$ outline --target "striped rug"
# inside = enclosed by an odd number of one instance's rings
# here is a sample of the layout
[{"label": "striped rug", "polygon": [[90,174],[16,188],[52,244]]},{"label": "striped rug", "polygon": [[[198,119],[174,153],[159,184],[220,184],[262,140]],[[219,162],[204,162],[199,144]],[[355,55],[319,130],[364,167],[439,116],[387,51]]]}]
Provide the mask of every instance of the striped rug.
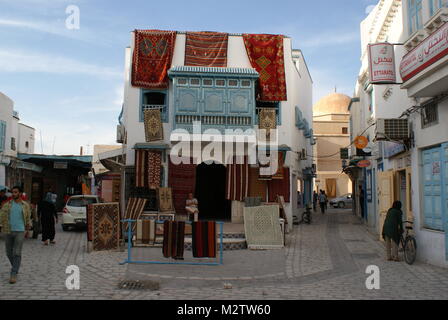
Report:
[{"label": "striped rug", "polygon": [[227,67],[228,33],[204,32],[187,32],[186,36],[185,59],[185,66],[222,67]]},{"label": "striped rug", "polygon": [[185,227],[185,221],[164,221],[163,245],[162,250],[165,258],[169,258],[171,257],[175,259],[182,259],[184,252]]},{"label": "striped rug", "polygon": [[217,246],[216,221],[199,221],[197,222],[193,222],[192,227],[192,241],[193,257],[198,258],[216,258]]},{"label": "striped rug", "polygon": [[227,168],[226,179],[226,199],[231,200],[244,201],[244,198],[248,196],[249,190],[249,170],[248,157],[246,156],[242,157],[235,156],[233,160],[233,164],[228,164],[226,170]]},{"label": "striped rug", "polygon": [[[125,214],[125,219],[138,220],[142,214],[145,206],[146,204],[147,199],[137,198],[129,198],[126,209]],[[125,232],[127,232],[128,225],[125,222],[124,227]],[[135,231],[136,228],[136,224],[134,223],[131,231]]]},{"label": "striped rug", "polygon": [[161,174],[162,156],[161,152],[156,151],[142,150],[135,150],[135,181],[136,187],[143,188],[155,189],[160,186],[161,182]]},{"label": "striped rug", "polygon": [[137,230],[136,239],[138,244],[154,244],[156,235],[156,225],[155,220],[146,219],[144,220],[137,220]]}]

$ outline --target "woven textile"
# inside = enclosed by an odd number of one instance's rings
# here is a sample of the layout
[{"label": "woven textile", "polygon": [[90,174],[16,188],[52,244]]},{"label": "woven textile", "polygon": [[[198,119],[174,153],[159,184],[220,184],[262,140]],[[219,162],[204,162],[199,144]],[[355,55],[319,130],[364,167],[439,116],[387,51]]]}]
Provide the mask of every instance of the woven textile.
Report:
[{"label": "woven textile", "polygon": [[161,152],[157,151],[141,150],[135,150],[135,165],[136,169],[135,172],[136,176],[135,181],[136,187],[142,187],[151,189],[155,189],[160,186],[161,182],[161,174],[162,156]]},{"label": "woven textile", "polygon": [[171,188],[161,187],[159,188],[158,189],[158,195],[159,211],[162,213],[170,212],[174,212],[175,211],[173,203],[172,190]]},{"label": "woven textile", "polygon": [[283,238],[279,220],[279,205],[268,205],[270,206],[248,207],[244,207],[244,225],[247,244],[249,249],[274,249],[283,247]]},{"label": "woven textile", "polygon": [[272,174],[272,179],[283,179],[284,177],[284,153],[282,152],[278,152],[278,167],[276,172],[273,176]]},{"label": "woven textile", "polygon": [[135,43],[132,68],[132,85],[137,87],[150,88],[167,88],[169,82],[167,73],[171,66],[176,38],[176,32],[155,30],[135,30]]},{"label": "woven textile", "polygon": [[231,200],[244,201],[244,198],[248,196],[249,184],[249,171],[248,156],[234,156],[232,164],[228,163],[226,170],[226,199]]},{"label": "woven textile", "polygon": [[146,219],[144,220],[137,220],[137,233],[136,237],[137,243],[146,244],[154,244],[156,233],[155,224],[155,220],[152,220]]},{"label": "woven textile", "polygon": [[243,34],[243,38],[248,56],[253,68],[255,68],[260,75],[259,82],[259,91],[257,94],[257,100],[266,101],[287,101],[285,74],[283,40],[283,35],[253,34]]},{"label": "woven textile", "polygon": [[262,108],[259,112],[259,129],[262,130],[266,130],[266,137],[267,139],[273,136],[273,132],[270,130],[275,130],[277,126],[276,119],[276,110],[273,108]]},{"label": "woven textile", "polygon": [[251,197],[259,197],[263,200],[261,201],[266,201],[267,195],[267,184],[265,180],[260,180],[259,177],[259,169],[257,168],[251,168],[253,167],[249,168],[249,191],[248,196]]},{"label": "woven textile", "polygon": [[262,199],[259,197],[248,197],[246,198],[245,199],[245,207],[252,207],[261,206]]},{"label": "woven textile", "polygon": [[144,112],[144,122],[145,136],[146,142],[150,142],[155,141],[162,140],[164,139],[163,134],[163,126],[161,117],[161,113],[160,109],[145,109]]},{"label": "woven textile", "polygon": [[283,179],[273,179],[268,181],[268,195],[269,193],[268,200],[270,202],[276,202],[279,195],[284,197],[285,202],[289,203],[290,201],[290,183],[289,168],[284,168]]},{"label": "woven textile", "polygon": [[223,67],[227,67],[228,34],[224,33],[208,32],[187,32],[186,36],[185,59],[185,66]]},{"label": "woven textile", "polygon": [[[147,201],[147,199],[137,198],[129,198],[126,209],[125,214],[125,219],[138,220],[142,214]],[[128,224],[126,223],[125,222],[124,227],[125,232],[129,231],[128,230]],[[136,227],[136,225],[134,222],[132,229],[134,231]]]},{"label": "woven textile", "polygon": [[87,217],[87,237],[88,241],[92,241],[93,239],[93,211],[92,204],[89,204],[87,207],[86,213]]},{"label": "woven textile", "polygon": [[193,222],[192,227],[192,243],[193,257],[198,258],[202,258],[206,257],[211,258],[215,258],[216,256],[217,247],[216,222],[212,221],[201,221],[197,222]]},{"label": "woven textile", "polygon": [[163,247],[162,249],[164,257],[167,258],[171,257],[176,259],[183,258],[184,249],[185,229],[185,222],[181,221],[164,221],[164,230]]},{"label": "woven textile", "polygon": [[93,232],[92,236],[93,248],[94,251],[109,250],[118,249],[119,245],[120,229],[120,220],[119,203],[100,203],[98,204],[92,204],[93,226]]},{"label": "woven textile", "polygon": [[172,191],[173,199],[175,210],[177,214],[182,214],[186,215],[187,213],[185,209],[186,203],[187,198],[189,193],[194,193],[195,189],[196,175],[196,165],[190,160],[190,164],[186,164],[182,163],[178,165],[173,164],[170,159],[169,163],[168,184]]}]

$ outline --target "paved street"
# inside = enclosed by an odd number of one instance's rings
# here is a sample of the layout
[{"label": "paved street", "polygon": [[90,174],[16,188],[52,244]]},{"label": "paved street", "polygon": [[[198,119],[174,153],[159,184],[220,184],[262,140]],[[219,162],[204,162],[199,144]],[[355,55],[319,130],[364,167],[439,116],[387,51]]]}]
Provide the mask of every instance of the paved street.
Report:
[{"label": "paved street", "polygon": [[[314,213],[312,225],[294,226],[294,231],[287,236],[287,248],[282,250],[256,251],[244,250],[224,251],[224,266],[134,265],[118,265],[126,258],[127,252],[86,252],[86,233],[77,231],[63,232],[58,225],[57,245],[44,247],[39,240],[27,240],[24,245],[22,265],[17,284],[11,286],[8,281],[10,267],[5,254],[3,235],[0,241],[0,299],[210,299],[427,299],[448,299],[448,270],[417,262],[412,267],[403,262],[387,262],[384,258],[383,245],[352,215],[350,210],[332,210],[325,215]],[[120,280],[148,280],[160,286],[159,290],[130,290],[118,289]],[[68,265],[76,265],[81,269],[81,290],[67,290],[65,286],[67,275],[65,271]],[[380,269],[380,290],[367,290],[365,284],[367,276],[365,272],[367,265],[377,265]],[[153,258],[160,254],[161,249],[146,249],[142,252],[137,250],[135,254]],[[224,289],[224,283],[231,283],[232,289]],[[191,253],[186,251],[185,256],[187,262]]]}]

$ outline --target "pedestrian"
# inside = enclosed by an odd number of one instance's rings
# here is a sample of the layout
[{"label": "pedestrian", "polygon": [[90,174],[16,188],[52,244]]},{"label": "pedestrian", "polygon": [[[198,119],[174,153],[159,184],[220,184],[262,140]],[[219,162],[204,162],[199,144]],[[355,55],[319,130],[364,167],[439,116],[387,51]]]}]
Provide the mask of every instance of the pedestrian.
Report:
[{"label": "pedestrian", "polygon": [[318,197],[318,195],[316,191],[314,189],[313,194],[313,211],[315,212],[317,207]]},{"label": "pedestrian", "polygon": [[321,189],[319,196],[319,202],[321,210],[321,213],[324,214],[325,212],[327,199],[324,191],[322,190]]},{"label": "pedestrian", "polygon": [[44,245],[55,244],[54,237],[55,239],[55,225],[58,221],[57,213],[52,195],[49,191],[45,197],[38,205],[38,217],[41,222],[42,230],[42,241]]},{"label": "pedestrian", "polygon": [[383,226],[382,235],[386,243],[386,255],[388,261],[399,261],[398,252],[398,248],[401,236],[403,232],[402,217],[403,214],[401,210],[402,204],[400,201],[395,201],[392,206],[388,211]]},{"label": "pedestrian", "polygon": [[364,196],[364,191],[361,185],[359,185],[359,190],[358,194],[359,198],[359,204],[361,213],[361,217],[364,218],[364,203],[365,199]]},{"label": "pedestrian", "polygon": [[30,230],[31,224],[31,213],[29,204],[22,200],[22,191],[21,187],[15,186],[12,190],[12,195],[13,199],[4,204],[0,211],[0,221],[2,222],[3,230],[2,230],[6,235],[5,246],[6,244],[6,253],[12,267],[9,282],[12,284],[16,283],[17,279],[17,275],[19,271],[21,263],[21,254],[26,231]]},{"label": "pedestrian", "polygon": [[0,208],[3,204],[3,203],[7,201],[8,197],[6,195],[6,189],[2,189],[1,191],[0,189]]},{"label": "pedestrian", "polygon": [[328,208],[328,198],[326,194],[325,190],[322,191],[325,197],[325,210],[329,209]]}]

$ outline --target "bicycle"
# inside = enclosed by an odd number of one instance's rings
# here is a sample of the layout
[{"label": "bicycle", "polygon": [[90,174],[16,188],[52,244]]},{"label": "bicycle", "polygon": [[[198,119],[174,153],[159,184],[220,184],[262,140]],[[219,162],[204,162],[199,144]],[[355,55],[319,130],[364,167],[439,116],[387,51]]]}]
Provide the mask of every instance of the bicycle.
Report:
[{"label": "bicycle", "polygon": [[417,244],[415,239],[413,235],[410,234],[410,230],[413,230],[413,222],[411,221],[405,221],[403,222],[411,225],[409,226],[410,225],[405,226],[406,231],[404,236],[403,237],[403,233],[400,238],[400,242],[402,250],[404,253],[404,258],[407,264],[411,265],[415,262],[416,256]]},{"label": "bicycle", "polygon": [[302,215],[302,219],[296,224],[307,223],[305,224],[310,224],[312,220],[311,215],[311,207],[309,206],[308,205],[305,209],[304,213]]}]

